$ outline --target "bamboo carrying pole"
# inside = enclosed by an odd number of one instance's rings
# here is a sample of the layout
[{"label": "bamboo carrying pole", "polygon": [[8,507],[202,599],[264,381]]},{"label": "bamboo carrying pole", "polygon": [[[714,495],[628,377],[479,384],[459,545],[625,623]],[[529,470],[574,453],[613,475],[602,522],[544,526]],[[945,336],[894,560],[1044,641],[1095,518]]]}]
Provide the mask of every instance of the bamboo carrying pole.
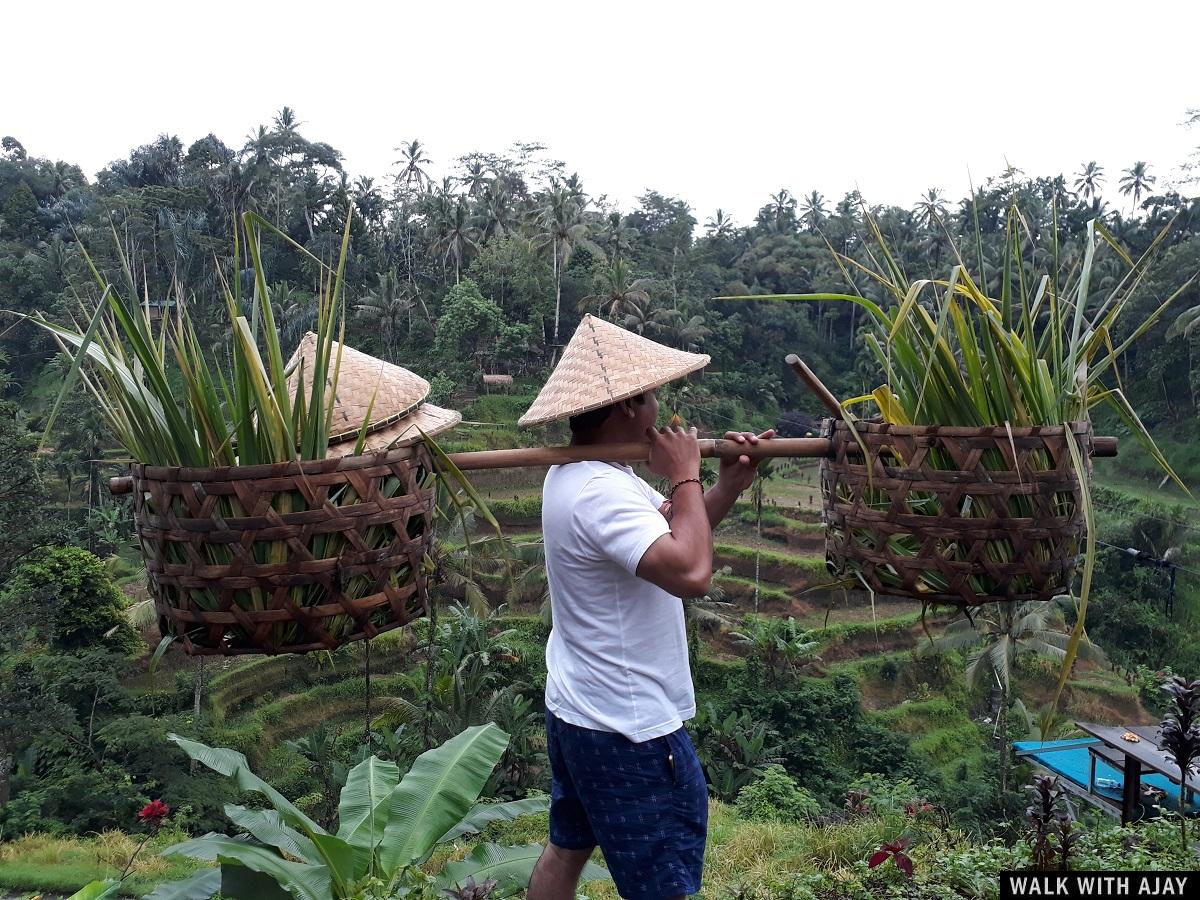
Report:
[{"label": "bamboo carrying pole", "polygon": [[[642,442],[583,446],[544,447],[453,453],[447,455],[461,471],[531,467],[543,467],[581,461],[600,461],[626,463],[646,462],[651,444]],[[819,458],[831,456],[832,442],[825,438],[775,438],[751,445],[723,439],[705,439],[700,441],[701,457],[708,458],[735,459],[742,455],[754,460],[770,458]],[[1113,437],[1095,437],[1093,445],[1093,457],[1115,457],[1117,453],[1117,439]],[[132,477],[119,475],[109,481],[112,494],[126,494],[132,492]],[[855,452],[858,448],[851,446],[847,452]]]}]

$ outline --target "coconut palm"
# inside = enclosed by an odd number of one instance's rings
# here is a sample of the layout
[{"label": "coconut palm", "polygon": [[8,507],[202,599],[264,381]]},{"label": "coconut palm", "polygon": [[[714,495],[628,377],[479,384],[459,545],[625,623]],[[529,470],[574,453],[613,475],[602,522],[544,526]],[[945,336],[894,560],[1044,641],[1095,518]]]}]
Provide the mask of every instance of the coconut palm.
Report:
[{"label": "coconut palm", "polygon": [[781,188],[778,193],[770,195],[771,202],[768,208],[770,216],[770,222],[773,229],[777,231],[781,231],[794,225],[797,201],[787,188]]},{"label": "coconut palm", "polygon": [[[1071,600],[1065,597],[1058,603],[1035,601],[988,604],[978,610],[974,617],[955,620],[934,643],[938,650],[970,649],[965,672],[968,684],[973,687],[983,682],[994,684],[1000,693],[1000,708],[995,729],[1001,741],[1006,741],[1007,713],[1012,693],[1013,673],[1023,659],[1033,656],[1063,662],[1071,636],[1063,620],[1063,605]],[[1083,658],[1102,658],[1099,648],[1087,642],[1081,643],[1078,655]],[[1001,773],[1001,794],[1006,789],[1007,757],[1005,752]]]},{"label": "coconut palm", "polygon": [[466,160],[463,167],[463,174],[460,179],[462,185],[466,188],[468,196],[475,198],[482,194],[489,184],[488,168],[482,160],[476,158]]},{"label": "coconut palm", "polygon": [[597,244],[601,246],[609,257],[615,261],[620,260],[633,251],[633,243],[638,235],[637,229],[629,224],[627,217],[622,216],[618,211],[609,213],[597,230],[595,239]]},{"label": "coconut palm", "polygon": [[1135,208],[1143,195],[1147,194],[1156,181],[1156,176],[1150,175],[1147,162],[1138,161],[1128,169],[1124,170],[1124,175],[1120,181],[1120,192],[1126,196],[1132,195],[1131,211]]},{"label": "coconut palm", "polygon": [[397,183],[403,185],[407,190],[415,187],[418,191],[433,184],[425,168],[433,162],[425,154],[425,149],[419,140],[412,140],[395,149],[401,152],[401,158],[393,164],[403,167],[397,177]]},{"label": "coconut palm", "polygon": [[443,264],[453,257],[456,284],[460,283],[462,263],[469,250],[479,250],[478,242],[479,232],[473,223],[469,205],[463,196],[452,202],[442,202],[437,208],[438,216],[434,223],[437,235],[433,243],[433,249],[442,253]]},{"label": "coconut palm", "polygon": [[945,221],[946,213],[946,206],[939,189],[929,187],[916,204],[917,210],[916,221],[919,226],[930,231],[937,230],[939,223]]},{"label": "coconut palm", "polygon": [[651,283],[651,279],[641,278],[631,280],[629,266],[623,259],[615,258],[611,265],[605,267],[596,274],[594,281],[594,293],[584,297],[579,302],[580,310],[585,311],[595,306],[599,313],[615,320],[622,315],[625,305],[631,301],[645,302],[649,300],[648,288]]},{"label": "coconut palm", "polygon": [[552,251],[555,288],[555,314],[552,344],[557,347],[559,343],[561,308],[561,285],[562,273],[575,249],[581,246],[603,259],[606,254],[589,237],[590,229],[584,215],[585,209],[577,183],[574,187],[552,180],[546,198],[538,217],[538,223],[542,229],[535,239],[541,246],[549,246]]},{"label": "coconut palm", "polygon": [[621,324],[626,329],[648,337],[662,336],[680,317],[678,310],[658,305],[648,296],[645,300],[627,300],[625,304],[626,312]]},{"label": "coconut palm", "polygon": [[724,212],[721,208],[718,208],[713,217],[708,220],[705,224],[706,234],[710,237],[721,238],[730,236],[734,229],[734,225],[731,217]]},{"label": "coconut palm", "polygon": [[810,230],[817,231],[828,215],[825,205],[825,197],[814,189],[802,202],[800,209]]},{"label": "coconut palm", "polygon": [[396,269],[378,274],[376,288],[361,299],[354,307],[356,315],[370,326],[371,333],[378,334],[385,351],[389,353],[394,352],[402,324],[407,333],[411,334],[413,312],[416,307],[413,286],[401,282]]}]

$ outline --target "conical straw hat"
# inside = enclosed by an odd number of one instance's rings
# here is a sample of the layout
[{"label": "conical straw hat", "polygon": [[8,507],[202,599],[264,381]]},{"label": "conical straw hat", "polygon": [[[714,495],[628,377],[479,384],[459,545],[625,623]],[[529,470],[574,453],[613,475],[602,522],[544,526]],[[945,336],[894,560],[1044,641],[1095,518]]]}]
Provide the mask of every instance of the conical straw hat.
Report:
[{"label": "conical straw hat", "polygon": [[663,385],[704,367],[711,360],[708,355],[685,352],[665,346],[588,314],[583,319],[564,351],[561,359],[531,407],[519,420],[518,425],[535,426],[597,409]]},{"label": "conical straw hat", "polygon": [[[378,359],[347,346],[341,345],[341,359],[329,441],[333,443],[357,435],[370,407],[372,432],[397,421],[415,410],[429,393],[430,387],[427,381],[407,369]],[[311,390],[311,379],[317,336],[309,331],[304,336],[288,364],[289,368],[294,367],[288,381],[289,390],[294,396],[302,360],[306,403]],[[329,370],[332,375],[339,350],[339,342],[331,342]]]},{"label": "conical straw hat", "polygon": [[[367,453],[409,446],[418,442],[423,436],[432,437],[456,426],[463,419],[459,412],[435,406],[428,403],[422,403],[416,410],[389,425],[366,434],[362,453]],[[329,446],[327,454],[328,458],[352,455],[357,442],[357,433],[351,437]]]}]

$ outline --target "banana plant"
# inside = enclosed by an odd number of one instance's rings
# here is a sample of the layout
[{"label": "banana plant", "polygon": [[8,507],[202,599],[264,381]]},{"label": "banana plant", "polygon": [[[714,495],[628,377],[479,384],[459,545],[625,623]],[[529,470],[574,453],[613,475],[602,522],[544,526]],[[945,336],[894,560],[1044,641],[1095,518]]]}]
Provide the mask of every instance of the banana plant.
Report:
[{"label": "banana plant", "polygon": [[[211,833],[168,848],[162,855],[179,855],[220,864],[183,881],[160,887],[151,897],[204,900],[218,892],[230,900],[363,900],[377,898],[430,896],[474,882],[496,881],[492,897],[507,897],[525,888],[542,847],[536,844],[518,847],[481,843],[466,858],[445,864],[436,875],[423,869],[438,846],[482,830],[489,823],[548,808],[544,796],[502,803],[479,803],[479,795],[507,746],[509,736],[493,723],[472,727],[418,757],[402,779],[397,764],[370,756],[351,769],[341,790],[337,831],[327,831],[250,770],[245,755],[229,749],[215,748],[172,734],[170,738],[194,760],[233,779],[240,791],[260,794],[271,806],[262,810],[227,804],[225,814],[244,834],[233,836]],[[584,879],[608,879],[605,868],[589,864]]]}]

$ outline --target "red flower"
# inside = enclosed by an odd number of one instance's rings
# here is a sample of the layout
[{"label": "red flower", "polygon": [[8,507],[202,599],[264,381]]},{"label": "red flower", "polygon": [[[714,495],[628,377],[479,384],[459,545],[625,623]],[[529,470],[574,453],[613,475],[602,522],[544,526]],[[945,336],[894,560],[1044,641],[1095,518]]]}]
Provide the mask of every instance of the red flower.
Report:
[{"label": "red flower", "polygon": [[138,818],[147,823],[155,827],[161,826],[162,822],[170,813],[170,807],[165,804],[160,800],[156,799],[147,804],[138,814]]},{"label": "red flower", "polygon": [[916,816],[925,813],[933,812],[933,806],[926,801],[919,801],[905,803],[905,811],[908,816]]},{"label": "red flower", "polygon": [[873,869],[885,862],[890,858],[894,859],[896,865],[907,877],[912,878],[913,874],[913,865],[912,861],[905,852],[911,844],[911,839],[903,837],[895,841],[883,843],[876,853],[872,855],[868,862],[869,868]]}]

